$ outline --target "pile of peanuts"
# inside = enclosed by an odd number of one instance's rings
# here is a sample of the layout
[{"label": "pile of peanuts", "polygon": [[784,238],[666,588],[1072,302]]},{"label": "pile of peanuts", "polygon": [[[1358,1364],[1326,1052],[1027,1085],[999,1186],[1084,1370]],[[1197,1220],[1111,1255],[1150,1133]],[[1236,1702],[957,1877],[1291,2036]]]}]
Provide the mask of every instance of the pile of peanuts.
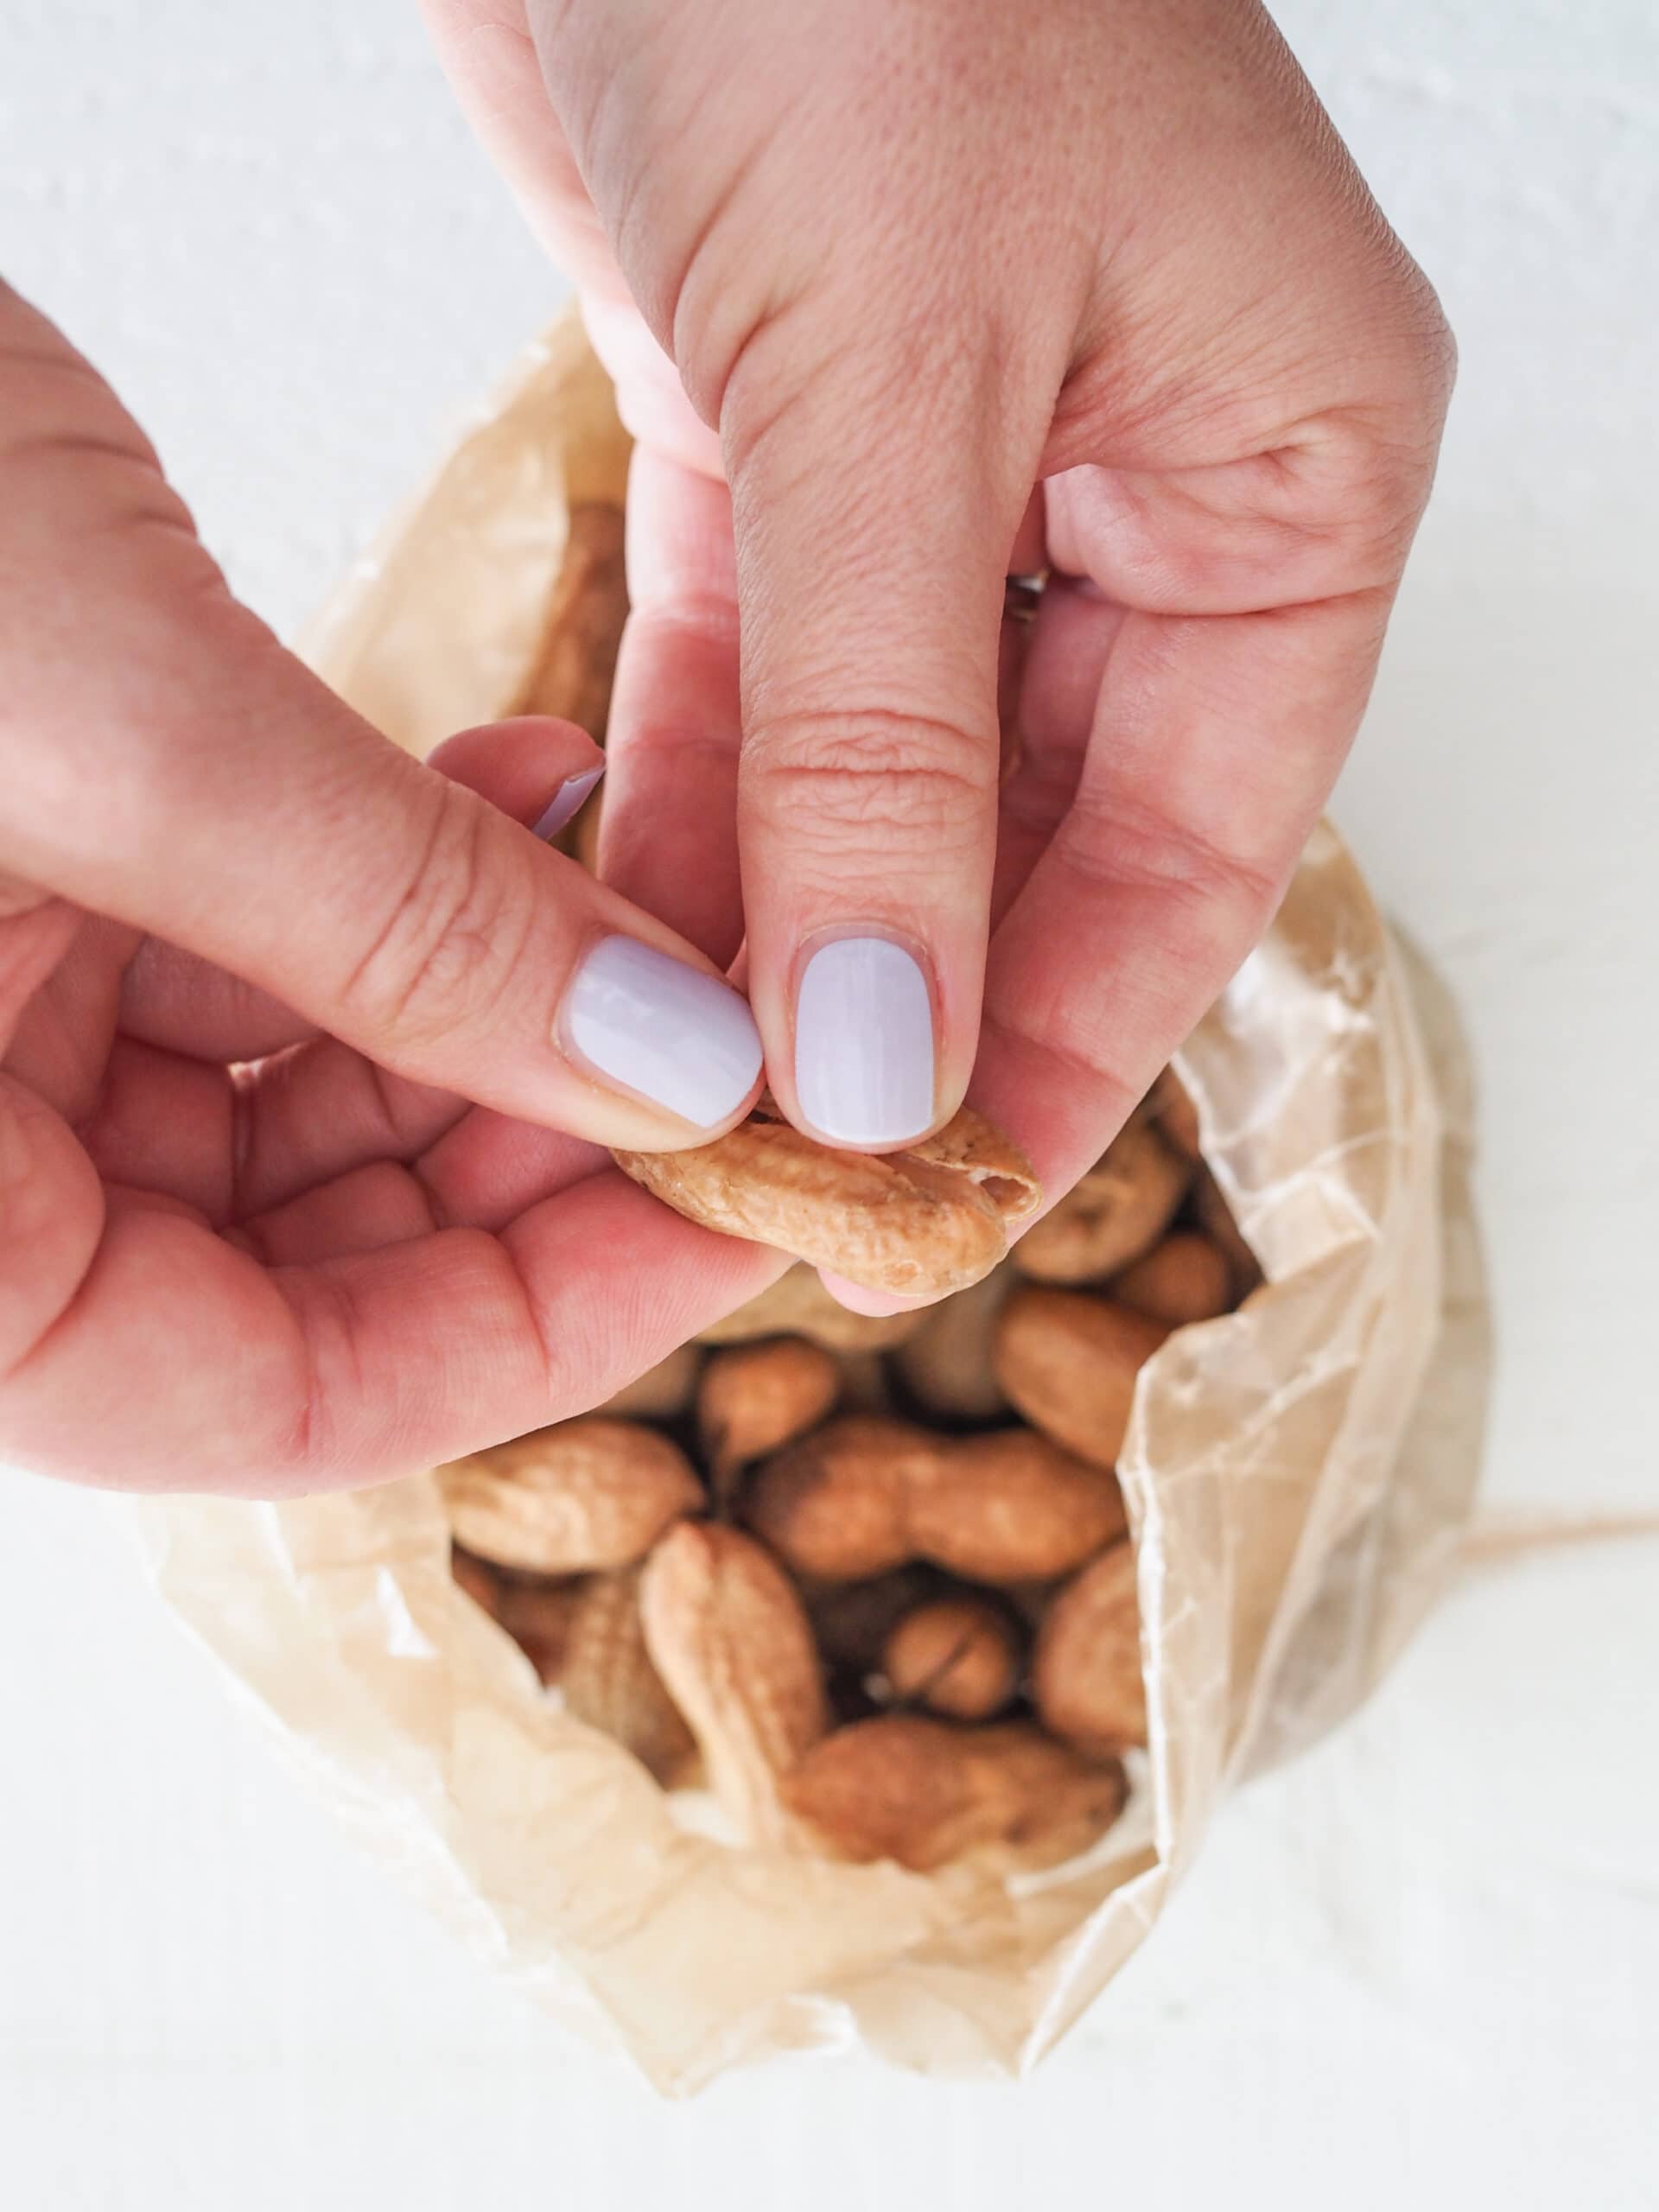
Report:
[{"label": "pile of peanuts", "polygon": [[1139,1370],[1173,1330],[1228,1313],[1261,1278],[1200,1154],[1192,1105],[1166,1074],[1090,1173],[1009,1250],[1007,1230],[1038,1202],[1035,1181],[1007,1141],[968,1114],[917,1154],[876,1161],[813,1147],[766,1109],[716,1147],[621,1164],[684,1213],[893,1289],[968,1284],[926,1309],[874,1319],[848,1312],[804,1264],[599,1409],[441,1469],[457,1582],[514,1639],[569,1714],[613,1738],[667,1788],[702,1785],[716,1795],[737,1834],[753,1843],[930,1871],[966,1857],[1007,1867],[1052,1864],[1086,1848],[1117,1819],[1128,1792],[1122,1756],[1146,1738],[1134,1548],[1116,1474]]}]

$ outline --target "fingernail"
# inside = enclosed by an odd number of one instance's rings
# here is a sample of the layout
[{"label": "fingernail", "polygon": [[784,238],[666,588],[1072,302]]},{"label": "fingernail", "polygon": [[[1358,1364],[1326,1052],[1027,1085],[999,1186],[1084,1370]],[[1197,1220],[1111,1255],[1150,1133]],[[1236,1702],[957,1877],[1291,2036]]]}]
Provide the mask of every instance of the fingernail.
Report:
[{"label": "fingernail", "polygon": [[853,937],[830,940],[811,956],[801,977],[797,1004],[794,1078],[803,1117],[824,1137],[848,1144],[896,1144],[924,1135],[934,1120],[934,1039],[931,995],[921,966],[904,948],[885,938]]},{"label": "fingernail", "polygon": [[600,1074],[702,1128],[727,1120],[743,1103],[759,1076],[764,1054],[747,1001],[724,982],[636,940],[615,935],[601,941],[581,964],[567,996],[563,1023],[569,1045]]},{"label": "fingernail", "polygon": [[532,834],[543,840],[551,840],[572,820],[605,772],[605,764],[593,769],[570,777],[560,785],[549,806],[534,825]]}]

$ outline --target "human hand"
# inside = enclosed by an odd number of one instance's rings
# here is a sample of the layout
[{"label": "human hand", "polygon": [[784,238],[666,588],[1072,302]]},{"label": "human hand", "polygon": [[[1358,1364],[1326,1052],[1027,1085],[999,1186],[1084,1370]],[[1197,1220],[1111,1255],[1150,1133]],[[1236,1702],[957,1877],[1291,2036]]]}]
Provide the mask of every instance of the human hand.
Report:
[{"label": "human hand", "polygon": [[[443,60],[484,138],[581,295],[639,446],[630,491],[630,620],[612,713],[601,872],[725,964],[747,931],[747,981],[777,1099],[793,1121],[831,1141],[891,1146],[946,1119],[965,1090],[1026,1145],[1053,1198],[1094,1158],[1268,923],[1354,732],[1433,464],[1451,377],[1451,341],[1430,288],[1391,235],[1265,13],[1238,0],[1065,0],[1033,11],[960,1],[424,0]],[[1050,572],[1027,638],[1001,621],[1005,573]],[[1014,735],[1001,775],[998,655]],[[860,954],[813,955],[840,936],[884,943]]]},{"label": "human hand", "polygon": [[766,1282],[780,1261],[690,1228],[607,1167],[598,1144],[680,1146],[736,1121],[759,1089],[760,1047],[746,1009],[698,952],[527,834],[563,787],[601,765],[593,743],[571,725],[540,719],[458,734],[423,768],[353,715],[231,596],[137,426],[49,323],[0,287],[0,1459],[119,1486],[294,1492],[404,1472],[588,1407]]}]

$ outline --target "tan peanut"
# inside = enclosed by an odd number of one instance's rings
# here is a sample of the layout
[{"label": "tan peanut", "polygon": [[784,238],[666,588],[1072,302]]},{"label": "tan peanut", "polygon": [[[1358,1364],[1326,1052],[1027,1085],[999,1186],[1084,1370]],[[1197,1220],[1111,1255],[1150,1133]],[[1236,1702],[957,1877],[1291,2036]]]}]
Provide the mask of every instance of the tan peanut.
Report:
[{"label": "tan peanut", "polygon": [[919,1329],[894,1353],[893,1364],[914,1399],[928,1413],[947,1421],[985,1421],[1006,1413],[1008,1404],[994,1370],[992,1351],[998,1315],[1019,1278],[1007,1262],[982,1281],[925,1311]]},{"label": "tan peanut", "polygon": [[710,1356],[698,1387],[696,1403],[699,1439],[718,1495],[725,1491],[740,1469],[775,1452],[817,1425],[835,1407],[842,1383],[838,1363],[830,1352],[797,1336],[718,1350]]},{"label": "tan peanut", "polygon": [[695,1397],[702,1362],[698,1348],[686,1344],[636,1378],[595,1410],[605,1416],[650,1421],[672,1420],[689,1409]]},{"label": "tan peanut", "polygon": [[798,1573],[824,1581],[877,1575],[919,1557],[978,1581],[1027,1580],[1065,1573],[1123,1531],[1122,1499],[1115,1482],[1030,1430],[1015,1429],[952,1440],[878,1416],[851,1415],[832,1421],[762,1467],[753,1479],[742,1505],[746,1519]]},{"label": "tan peanut", "polygon": [[1100,1554],[1052,1599],[1039,1632],[1032,1664],[1033,1694],[1041,1718],[1051,1730],[1090,1754],[1109,1754],[1146,1741],[1147,1719],[1141,1659],[1135,1547],[1126,1541]]},{"label": "tan peanut", "polygon": [[1255,1253],[1239,1229],[1224,1194],[1211,1171],[1204,1167],[1195,1179],[1192,1196],[1192,1211],[1204,1232],[1227,1258],[1231,1274],[1232,1302],[1236,1304],[1263,1281],[1262,1270]]},{"label": "tan peanut", "polygon": [[559,1664],[545,1680],[556,1681],[569,1713],[614,1738],[661,1782],[671,1782],[683,1772],[696,1750],[691,1732],[652,1663],[645,1644],[639,1601],[640,1568],[587,1577],[576,1589],[566,1627]]},{"label": "tan peanut", "polygon": [[620,506],[591,500],[571,507],[564,556],[549,601],[540,654],[517,711],[574,720],[598,741],[605,737],[618,652],[628,608],[624,556],[624,516]]},{"label": "tan peanut", "polygon": [[1113,1298],[1154,1319],[1177,1327],[1214,1318],[1228,1311],[1232,1302],[1232,1272],[1225,1255],[1205,1236],[1197,1230],[1176,1230],[1116,1278],[1109,1287]]},{"label": "tan peanut", "polygon": [[493,1563],[527,1573],[556,1575],[627,1566],[641,1557],[671,1522],[705,1503],[703,1491],[687,1458],[665,1437],[640,1424],[591,1415],[556,1425],[453,1463],[437,1471],[439,1485],[454,1536],[463,1547]]},{"label": "tan peanut", "polygon": [[1011,1141],[970,1109],[963,1109],[944,1130],[905,1151],[877,1156],[820,1147],[782,1120],[766,1097],[742,1125],[710,1145],[671,1154],[617,1153],[623,1170],[680,1213],[715,1230],[776,1247],[867,1287],[903,1294],[935,1295],[964,1287],[989,1273],[1007,1251],[1009,1228],[1033,1210],[1041,1197],[1033,1170]]},{"label": "tan peanut", "polygon": [[647,1561],[641,1580],[640,1607],[647,1650],[673,1701],[687,1720],[704,1758],[711,1788],[746,1834],[758,1840],[781,1840],[787,1828],[778,1803],[778,1780],[818,1740],[827,1724],[821,1665],[802,1602],[791,1582],[764,1547],[741,1531],[721,1524],[684,1522],[663,1539]]},{"label": "tan peanut", "polygon": [[783,1798],[823,1848],[837,1857],[861,1862],[887,1858],[917,1872],[929,1872],[970,1851],[1001,1846],[1025,1865],[1055,1864],[1084,1849],[1117,1818],[1128,1793],[1122,1767],[1090,1764],[1028,1723],[1014,1721],[969,1729],[916,1714],[892,1713],[853,1724],[825,1737],[783,1783]]},{"label": "tan peanut", "polygon": [[1100,1467],[1114,1466],[1125,1439],[1138,1372],[1171,1332],[1166,1325],[1098,1295],[1026,1285],[1011,1298],[1000,1319],[995,1349],[997,1374],[1011,1402],[1026,1418],[1065,1449]]},{"label": "tan peanut", "polygon": [[896,1700],[918,1703],[941,1716],[960,1720],[987,1720],[1007,1707],[1018,1685],[1020,1645],[1007,1614],[987,1599],[966,1593],[940,1598],[915,1608],[894,1625],[884,1645],[880,1669]]},{"label": "tan peanut", "polygon": [[1013,1257],[1020,1271],[1032,1280],[1062,1284],[1099,1282],[1133,1262],[1156,1243],[1176,1214],[1192,1178],[1192,1164],[1171,1148],[1150,1121],[1130,1120],[1097,1164],[1018,1243]]},{"label": "tan peanut", "polygon": [[741,1308],[700,1332],[696,1343],[711,1346],[749,1341],[780,1334],[796,1334],[836,1352],[878,1351],[906,1340],[927,1319],[927,1309],[916,1309],[889,1316],[867,1316],[853,1313],[830,1294],[815,1268],[798,1263]]}]

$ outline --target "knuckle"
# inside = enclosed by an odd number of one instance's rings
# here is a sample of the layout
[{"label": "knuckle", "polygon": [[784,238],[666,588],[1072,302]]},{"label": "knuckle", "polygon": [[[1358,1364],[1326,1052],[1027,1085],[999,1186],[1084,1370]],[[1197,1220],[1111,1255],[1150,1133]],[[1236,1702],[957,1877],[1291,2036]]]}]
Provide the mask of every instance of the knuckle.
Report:
[{"label": "knuckle", "polygon": [[978,840],[994,805],[997,754],[995,741],[949,721],[871,708],[791,715],[754,728],[746,739],[742,764],[746,798],[797,843],[821,843],[836,849],[871,838],[952,849]]},{"label": "knuckle", "polygon": [[369,929],[366,948],[353,962],[337,995],[344,1014],[359,1028],[406,1046],[423,1045],[452,1031],[464,1020],[469,1026],[488,1018],[516,962],[528,921],[509,926],[514,877],[492,863],[489,816],[468,792],[445,783],[434,793],[432,821],[411,868],[397,881]]},{"label": "knuckle", "polygon": [[1060,861],[1084,881],[1114,892],[1130,890],[1152,892],[1196,912],[1219,916],[1236,912],[1263,918],[1275,906],[1281,889],[1278,874],[1152,809],[1135,806],[1118,796],[1109,804],[1081,791],[1055,837],[1054,850]]}]

